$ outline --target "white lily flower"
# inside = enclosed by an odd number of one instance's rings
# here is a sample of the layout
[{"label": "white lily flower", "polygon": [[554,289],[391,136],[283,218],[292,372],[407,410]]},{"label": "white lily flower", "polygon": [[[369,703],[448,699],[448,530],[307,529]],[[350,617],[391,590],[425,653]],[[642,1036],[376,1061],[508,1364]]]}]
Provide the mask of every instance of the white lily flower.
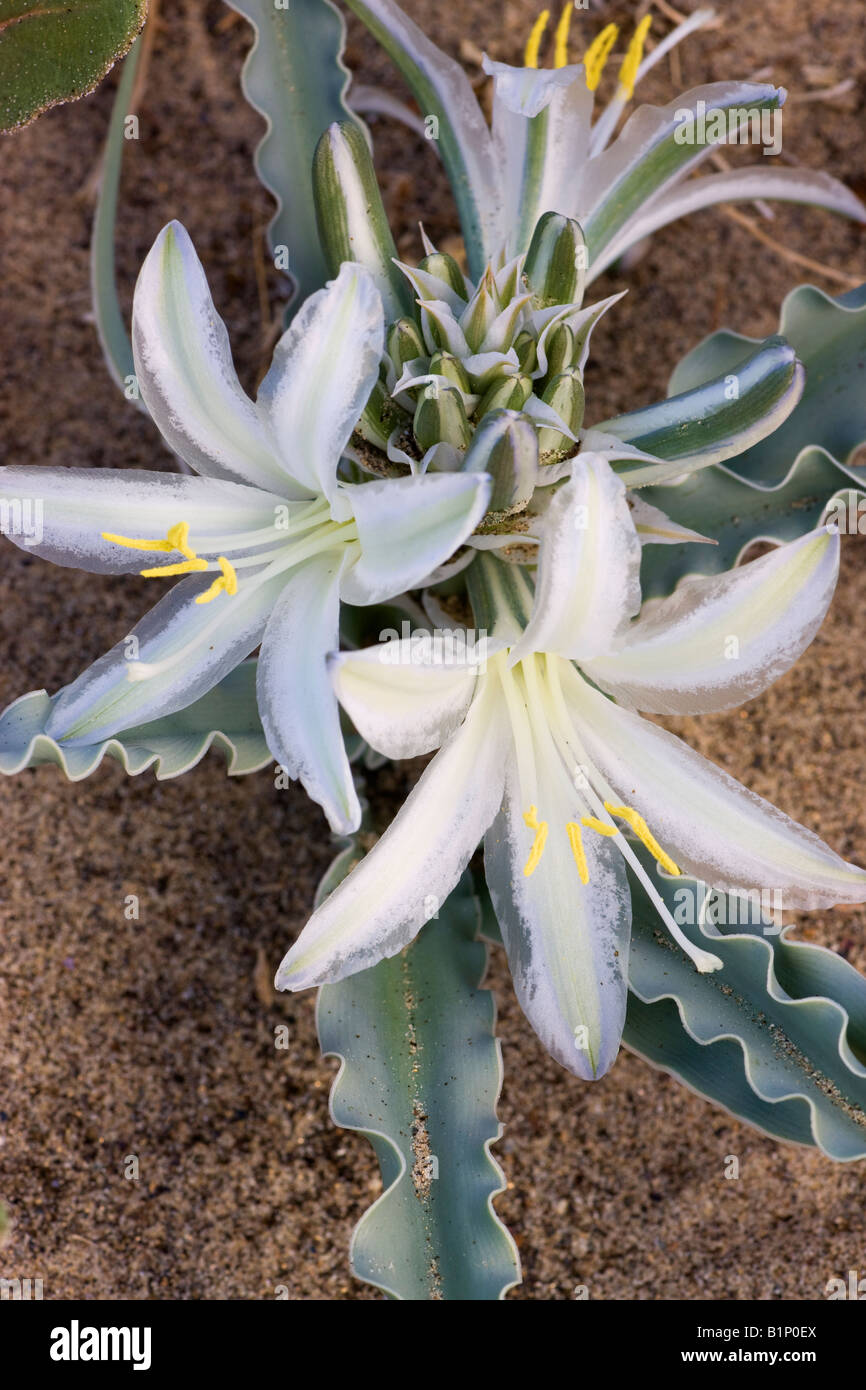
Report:
[{"label": "white lily flower", "polygon": [[679,931],[626,835],[641,840],[668,874],[690,873],[715,887],[743,892],[772,886],[787,907],[816,907],[866,898],[866,872],[846,863],[812,834],[632,709],[697,713],[730,707],[756,695],[795,660],[815,634],[830,602],[838,571],[839,537],[826,527],[727,574],[688,580],[669,598],[647,606],[638,620],[640,543],[622,483],[601,456],[582,455],[546,510],[535,597],[519,569],[483,555],[473,566],[476,621],[487,606],[496,616],[483,668],[476,650],[443,663],[392,645],[332,657],[338,696],[364,738],[389,757],[407,757],[440,748],[394,821],[374,848],[317,910],[277,972],[278,987],[296,989],[348,976],[403,948],[444,901],[484,837],[486,873],[522,1008],[547,1048],[562,1064],[588,1079],[602,1075],[615,1060],[625,1013],[631,909],[626,867],[643,883],[668,931],[701,971],[720,968],[719,958],[693,946]]},{"label": "white lily flower", "polygon": [[38,541],[10,538],[55,563],[102,573],[135,572],[156,580],[184,576],[134,630],[61,692],[45,732],[67,747],[106,738],[126,727],[184,708],[204,694],[261,643],[257,694],[270,752],[323,807],[333,829],[344,834],[360,824],[360,810],[340,732],[339,711],[326,668],[326,654],[338,644],[339,602],[374,604],[411,588],[452,555],[485,513],[491,482],[485,474],[440,473],[351,485],[337,475],[342,455],[379,372],[384,336],[382,300],[367,270],[345,263],[336,279],[308,300],[278,344],[255,403],[246,396],[235,374],[226,330],[214,307],[202,267],[184,227],[174,222],[162,230],[139,275],[133,308],[133,337],[138,385],[146,405],[169,445],[199,476],[138,471],[5,467],[0,473],[3,494],[36,499],[43,526]]},{"label": "white lily flower", "polygon": [[[590,43],[581,62],[569,64],[568,31],[574,5],[568,0],[557,28],[553,69],[538,68],[540,42],[549,17],[546,10],[532,31],[522,67],[486,60],[483,65],[494,81],[492,133],[462,67],[438,49],[392,0],[347,0],[396,60],[425,112],[432,110],[446,127],[440,145],[460,210],[472,274],[478,274],[486,262],[525,250],[540,215],[551,210],[576,219],[585,231],[589,253],[588,282],[642,237],[699,208],[734,200],[775,199],[811,204],[866,222],[866,208],[843,184],[818,171],[753,166],[682,183],[719,143],[740,140],[754,113],[777,110],[785,101],[785,90],[761,83],[721,82],[692,89],[663,107],[639,106],[612,141],[620,117],[644,75],[679,42],[714,18],[712,9],[701,8],[669,32],[646,57],[643,48],[653,18],[644,16],[627,47],[613,98],[593,124],[594,94],[619,32],[611,23]],[[681,137],[690,120],[702,136],[692,142]],[[720,120],[701,123],[701,112],[721,113]]]}]

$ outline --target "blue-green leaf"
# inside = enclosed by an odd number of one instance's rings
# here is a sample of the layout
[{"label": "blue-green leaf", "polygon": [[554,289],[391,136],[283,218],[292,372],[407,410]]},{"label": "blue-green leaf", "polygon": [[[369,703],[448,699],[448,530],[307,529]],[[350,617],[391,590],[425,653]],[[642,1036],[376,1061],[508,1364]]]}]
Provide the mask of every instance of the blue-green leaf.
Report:
[{"label": "blue-green leaf", "polygon": [[[771,1136],[814,1146],[840,1162],[866,1157],[866,979],[830,950],[787,940],[758,901],[711,892],[691,878],[669,878],[656,871],[657,884],[685,934],[696,944],[710,948],[724,963],[722,971],[701,975],[667,933],[639,884],[633,879],[633,934],[629,967],[629,1007],[624,1039],[627,1046],[707,1097]],[[653,873],[652,863],[644,853],[645,866]]]},{"label": "blue-green leaf", "polygon": [[0,773],[10,775],[47,763],[59,765],[70,780],[77,781],[89,776],[107,756],[121,763],[128,774],[135,776],[153,766],[157,779],[175,778],[195,766],[213,745],[225,756],[229,776],[256,772],[273,761],[264,738],[256,702],[256,661],[241,664],[213,689],[190,706],[171,715],[128,729],[106,740],[68,748],[43,733],[54,699],[43,690],[24,695],[0,714]]},{"label": "blue-green leaf", "polygon": [[[115,223],[125,138],[125,127],[136,77],[144,48],[144,38],[139,38],[125,60],[115,96],[103,158],[103,164],[92,230],[90,266],[93,313],[99,339],[110,374],[120,388],[124,389],[136,375],[130,338],[118,302],[115,262]],[[130,397],[141,411],[148,413],[139,393]]]},{"label": "blue-green leaf", "polygon": [[[363,1133],[374,1147],[381,1166],[384,1192],[359,1222],[351,1243],[353,1273],[399,1300],[498,1300],[520,1280],[519,1259],[513,1242],[493,1209],[492,1199],[504,1186],[502,1175],[488,1148],[501,1134],[495,1108],[501,1084],[501,1057],[494,1033],[494,1006],[490,992],[479,987],[486,966],[486,948],[476,940],[480,909],[466,877],[434,918],[405,951],[345,980],[321,988],[317,1017],[322,1050],[343,1060],[330,1097],[334,1123]],[[357,857],[348,846],[327,878],[330,888]]]},{"label": "blue-green leaf", "polygon": [[734,566],[752,543],[760,541],[784,542],[796,539],[819,525],[827,513],[828,504],[836,498],[845,510],[845,531],[857,533],[866,529],[866,519],[857,501],[866,494],[866,477],[837,463],[823,448],[803,450],[783,481],[772,487],[745,481],[729,468],[718,464],[688,476],[679,486],[648,487],[640,496],[680,524],[714,539],[718,544],[645,545],[642,552],[641,585],[643,599],[669,595],[685,575],[718,573]]},{"label": "blue-green leaf", "polygon": [[[774,486],[783,480],[802,449],[818,445],[843,462],[849,462],[853,452],[866,441],[866,285],[840,296],[832,296],[812,285],[803,285],[791,292],[784,301],[779,328],[806,369],[806,382],[802,398],[781,427],[730,462],[733,469],[748,480]],[[694,389],[714,378],[739,371],[741,364],[755,351],[755,340],[724,330],[707,338],[678,364],[668,386],[673,395]]]},{"label": "blue-green leaf", "polygon": [[646,486],[729,459],[775,430],[792,413],[804,389],[804,373],[793,348],[781,337],[774,336],[757,345],[733,370],[715,375],[712,379],[649,406],[601,423],[596,429],[667,462],[663,463],[629,462],[613,465],[630,487]]},{"label": "blue-green leaf", "polygon": [[242,88],[248,101],[267,120],[267,130],[256,151],[256,169],[261,180],[277,201],[279,207],[268,229],[269,244],[279,266],[287,269],[294,286],[293,308],[327,281],[328,273],[317,230],[311,176],[314,151],[323,132],[334,121],[349,121],[362,125],[344,101],[350,74],[342,59],[346,24],[331,0],[291,0],[288,6],[278,8],[272,0],[227,0],[231,7],[246,17],[257,33],[242,73]]}]

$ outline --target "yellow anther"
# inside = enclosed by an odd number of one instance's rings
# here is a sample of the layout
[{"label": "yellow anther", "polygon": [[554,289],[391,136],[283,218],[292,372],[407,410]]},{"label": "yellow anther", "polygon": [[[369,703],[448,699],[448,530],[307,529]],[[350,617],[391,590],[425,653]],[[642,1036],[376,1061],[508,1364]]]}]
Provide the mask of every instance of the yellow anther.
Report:
[{"label": "yellow anther", "polygon": [[592,92],[597,88],[604,67],[618,35],[618,26],[612,23],[606,26],[597,36],[585,54],[583,61],[587,88]]},{"label": "yellow anther", "polygon": [[583,847],[580,826],[575,822],[569,822],[566,827],[570,845],[578,870],[581,882],[585,887],[589,882],[589,871],[585,852]]},{"label": "yellow anther", "polygon": [[632,38],[620,69],[619,81],[625,90],[625,94],[629,100],[632,97],[638,69],[642,60],[644,44],[652,22],[652,14],[647,14],[640,22]]},{"label": "yellow anther", "polygon": [[680,876],[681,871],[672,859],[664,851],[651,833],[643,817],[635,810],[627,806],[617,806],[605,801],[604,805],[609,814],[625,820],[640,840],[669,874],[676,876]]},{"label": "yellow anther", "polygon": [[170,528],[167,533],[167,540],[171,547],[178,550],[190,561],[198,558],[195,551],[190,547],[188,538],[190,528],[187,522],[179,522]]},{"label": "yellow anther", "polygon": [[606,837],[612,837],[619,833],[618,828],[591,816],[581,818],[581,824],[586,827],[591,829]]},{"label": "yellow anther", "polygon": [[198,557],[194,557],[175,564],[145,569],[139,572],[142,577],[149,578],[155,578],[174,577],[207,570],[209,562]]},{"label": "yellow anther", "polygon": [[219,556],[218,561],[221,573],[206,591],[197,597],[195,601],[198,605],[210,602],[220,593],[225,591],[228,596],[234,596],[237,592],[238,584],[236,572],[230,562],[224,556]]},{"label": "yellow anther", "polygon": [[567,0],[555,32],[555,42],[554,67],[558,69],[568,65],[568,39],[574,0]]},{"label": "yellow anther", "polygon": [[525,48],[524,61],[524,67],[537,69],[541,39],[547,26],[549,18],[549,10],[545,9],[534,24]]},{"label": "yellow anther", "polygon": [[177,547],[168,540],[157,540],[130,538],[112,533],[101,533],[102,538],[111,543],[127,548],[149,551],[158,551],[164,553],[172,553]]},{"label": "yellow anther", "polygon": [[535,831],[535,838],[526,864],[524,868],[524,875],[528,877],[535,871],[543,854],[548,832],[548,822],[539,822],[537,815],[537,807],[533,805],[524,814],[524,821],[528,828]]}]

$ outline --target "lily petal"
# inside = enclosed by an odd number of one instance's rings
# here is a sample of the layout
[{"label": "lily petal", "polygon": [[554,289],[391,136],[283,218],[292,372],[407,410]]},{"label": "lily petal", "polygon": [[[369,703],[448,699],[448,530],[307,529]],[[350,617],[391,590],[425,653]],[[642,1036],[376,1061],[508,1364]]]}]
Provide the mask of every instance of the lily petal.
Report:
[{"label": "lily petal", "polygon": [[360,557],[345,573],[342,586],[343,601],[355,604],[371,604],[413,588],[434,569],[449,558],[478,525],[488,505],[492,483],[487,473],[429,472],[421,475],[340,486],[340,491],[352,507],[360,544]]},{"label": "lily petal", "polygon": [[751,562],[721,574],[688,578],[667,598],[647,603],[618,648],[582,664],[594,682],[625,706],[655,713],[701,713],[731,708],[753,698],[789,669],[813,639],[829,608],[838,576],[840,536],[824,527]]},{"label": "lily petal", "polygon": [[336,279],[308,298],[277,345],[270,368],[259,389],[258,402],[288,473],[312,494],[322,493],[332,502],[337,490],[337,467],[378,376],[384,345],[384,324],[381,298],[370,273],[355,263],[344,262]]},{"label": "lily petal", "polygon": [[709,84],[688,91],[662,107],[643,105],[633,112],[617,138],[606,151],[587,163],[578,193],[580,208],[588,210],[581,220],[589,252],[588,282],[600,273],[602,253],[652,195],[659,195],[709,156],[714,146],[725,141],[711,128],[702,132],[706,140],[689,143],[677,139],[687,112],[776,109],[784,103],[786,92],[771,85],[733,81]]},{"label": "lily petal", "polygon": [[744,893],[765,889],[779,890],[782,907],[811,909],[866,900],[866,872],[843,860],[816,836],[689,748],[681,740],[638,715],[622,709],[587,685],[572,669],[566,669],[565,690],[580,740],[588,758],[609,782],[619,798],[642,814],[655,838],[674,859],[681,870],[719,889]]},{"label": "lily petal", "polygon": [[390,759],[402,759],[421,755],[441,746],[461,724],[475,691],[478,677],[485,669],[487,650],[484,638],[476,645],[474,635],[457,629],[444,633],[419,632],[408,638],[353,652],[334,653],[328,664],[337,695],[359,733],[372,747]]},{"label": "lily petal", "polygon": [[572,476],[553,496],[541,522],[542,539],[533,612],[525,633],[511,653],[512,665],[534,651],[555,652],[581,662],[607,650],[615,634],[640,609],[640,576],[641,546],[628,505],[625,487],[601,455],[580,454],[573,462]]},{"label": "lily petal", "polygon": [[119,643],[90,666],[57,696],[45,733],[68,747],[100,740],[141,723],[183,709],[212,688],[255,649],[261,639],[270,610],[286,580],[281,573],[261,583],[266,567],[245,571],[236,595],[222,594],[205,606],[195,600],[212,585],[214,573],[193,574],[177,583]]},{"label": "lily petal", "polygon": [[211,554],[223,548],[225,536],[275,525],[276,508],[285,506],[283,498],[260,489],[222,480],[172,473],[94,468],[50,468],[39,466],[10,466],[0,469],[0,492],[15,518],[14,503],[19,505],[22,525],[8,528],[5,533],[14,544],[58,565],[104,574],[132,573],[154,564],[153,553],[103,540],[103,532],[148,540],[165,539],[169,529],[184,519],[190,523],[190,543],[198,553]]},{"label": "lily petal", "polygon": [[132,342],[138,385],[146,405],[168,445],[198,474],[249,483],[286,493],[287,482],[254,406],[241,387],[234,369],[227,331],[214,306],[203,269],[185,227],[175,220],[162,229],[144,262],[135,289],[132,320]]},{"label": "lily petal", "polygon": [[430,764],[384,836],[314,914],[280,966],[276,979],[277,988],[295,990],[346,977],[400,951],[439,909],[459,879],[501,803],[509,735],[492,682],[486,683],[468,711],[465,721]]},{"label": "lily petal", "polygon": [[757,165],[698,178],[649,201],[625,224],[593,265],[593,275],[597,276],[632,245],[679,218],[722,202],[751,200],[764,198],[816,206],[847,216],[860,223],[866,221],[866,209],[860,199],[840,181],[821,171],[808,171],[795,168],[776,168]]},{"label": "lily petal", "polygon": [[493,143],[502,173],[507,256],[526,250],[539,217],[549,210],[575,218],[580,169],[588,149],[593,96],[586,86],[583,65],[573,65],[557,69],[531,69],[490,61],[485,55],[484,70],[494,78],[493,115]]},{"label": "lily petal", "polygon": [[485,838],[485,873],[506,949],[519,1003],[545,1047],[565,1068],[588,1080],[597,1079],[612,1066],[618,1051],[626,1012],[628,951],[631,922],[630,896],[623,858],[610,841],[587,831],[582,839],[590,881],[582,885],[566,827],[579,818],[563,771],[551,767],[546,776],[541,759],[537,760],[539,813],[549,825],[542,857],[531,876],[524,872],[533,838],[522,817],[525,810],[515,769],[509,771],[504,806]]},{"label": "lily petal", "polygon": [[299,778],[308,794],[323,808],[333,832],[348,835],[360,826],[361,812],[341,734],[338,705],[327,670],[327,655],[339,643],[339,592],[344,556],[336,550],[311,557],[291,574],[269,620],[263,637],[257,677],[257,694],[265,735],[271,752],[292,778]]}]

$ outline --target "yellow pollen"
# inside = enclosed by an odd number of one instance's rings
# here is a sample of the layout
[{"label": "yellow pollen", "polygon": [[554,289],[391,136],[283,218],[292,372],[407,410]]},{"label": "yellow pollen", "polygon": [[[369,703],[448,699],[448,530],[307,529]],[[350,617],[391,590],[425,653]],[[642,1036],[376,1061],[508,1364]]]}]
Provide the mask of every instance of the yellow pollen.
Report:
[{"label": "yellow pollen", "polygon": [[545,9],[534,24],[525,48],[524,61],[524,67],[537,69],[541,39],[547,26],[549,18],[549,10]]},{"label": "yellow pollen", "polygon": [[583,848],[580,826],[575,822],[569,822],[566,827],[570,845],[578,870],[581,882],[585,887],[589,882],[589,872],[585,852]]},{"label": "yellow pollen", "polygon": [[554,67],[558,69],[568,65],[568,39],[574,0],[567,0],[555,32],[555,44]]},{"label": "yellow pollen", "polygon": [[234,596],[237,592],[238,585],[236,572],[230,562],[224,556],[219,556],[217,561],[220,567],[221,575],[217,577],[208,589],[196,598],[196,604],[202,604],[210,602],[221,592],[225,591],[228,596]]},{"label": "yellow pollen", "polygon": [[586,84],[589,91],[596,91],[602,72],[619,32],[617,25],[610,23],[597,36],[587,51],[583,60]]},{"label": "yellow pollen", "polygon": [[524,868],[524,875],[530,877],[537,867],[543,853],[548,833],[548,822],[538,822],[537,813],[537,807],[533,805],[524,814],[524,821],[528,828],[535,831],[535,837],[528,860]]},{"label": "yellow pollen", "polygon": [[605,808],[612,816],[616,816],[626,821],[637,836],[667,872],[675,876],[680,876],[681,872],[677,865],[661,847],[651,833],[643,817],[635,810],[627,806],[617,806],[605,801]]},{"label": "yellow pollen", "polygon": [[645,41],[652,22],[652,14],[647,14],[640,22],[632,38],[620,69],[619,81],[625,90],[625,94],[628,99],[632,98],[638,69],[642,59]]}]

